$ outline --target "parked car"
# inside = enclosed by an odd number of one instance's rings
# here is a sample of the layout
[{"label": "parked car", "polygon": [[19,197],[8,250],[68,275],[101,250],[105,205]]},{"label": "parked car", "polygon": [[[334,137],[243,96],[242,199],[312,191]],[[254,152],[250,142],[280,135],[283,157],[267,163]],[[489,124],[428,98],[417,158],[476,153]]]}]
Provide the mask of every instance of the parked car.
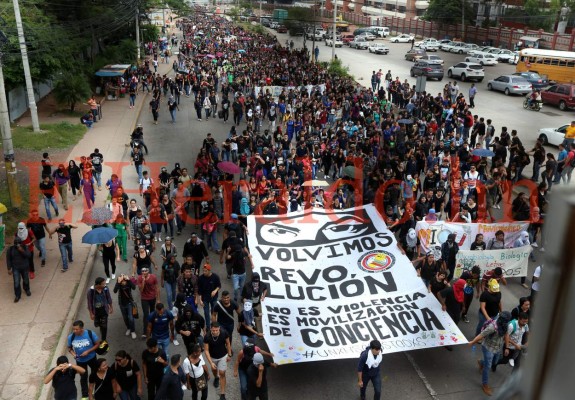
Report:
[{"label": "parked car", "polygon": [[408,51],[405,55],[405,59],[409,61],[413,61],[414,62],[426,54],[425,50],[424,50],[413,48]]},{"label": "parked car", "polygon": [[475,80],[479,82],[483,81],[484,77],[484,68],[479,64],[467,62],[462,62],[452,66],[448,69],[447,74],[449,78],[456,77],[460,78],[462,81],[471,80]]},{"label": "parked car", "polygon": [[385,45],[382,43],[371,43],[368,48],[368,49],[370,53],[381,54],[388,54],[389,52],[389,48]]},{"label": "parked car", "polygon": [[426,61],[430,63],[444,65],[444,60],[440,57],[437,55],[424,55],[426,56],[422,56],[419,60],[422,61]]},{"label": "parked car", "polygon": [[471,55],[488,53],[491,51],[497,49],[491,46],[485,46],[474,50],[470,50],[467,55]]},{"label": "parked car", "polygon": [[454,42],[450,45],[449,50],[450,51],[448,52],[461,54],[466,53],[467,55],[466,47],[466,43],[462,42]]},{"label": "parked car", "polygon": [[389,40],[393,43],[408,43],[414,40],[414,36],[409,34],[402,34],[400,35],[392,38]]},{"label": "parked car", "polygon": [[341,36],[336,36],[335,44],[334,44],[333,39],[332,37],[327,37],[325,40],[326,47],[327,46],[331,47],[334,45],[337,47],[343,47],[343,42]]},{"label": "parked car", "polygon": [[310,40],[314,40],[315,37],[315,41],[319,41],[323,40],[323,34],[318,30],[312,31],[314,30],[307,30],[305,34],[306,39]]},{"label": "parked car", "polygon": [[370,28],[373,34],[377,36],[378,37],[386,38],[390,33],[390,31],[388,27],[372,26]]},{"label": "parked car", "polygon": [[449,48],[453,42],[451,40],[447,40],[445,39],[440,41],[440,45],[439,46],[442,51],[449,51]]},{"label": "parked car", "polygon": [[355,37],[349,44],[350,48],[363,49],[363,50],[368,49],[369,45],[369,43],[365,38],[361,37]]},{"label": "parked car", "polygon": [[434,40],[427,40],[420,44],[419,48],[420,48],[426,51],[432,51],[437,52],[439,49],[439,42],[433,39]]},{"label": "parked car", "polygon": [[465,43],[464,48],[464,52],[467,54],[469,54],[469,52],[477,50],[480,48],[478,45],[471,43]]},{"label": "parked car", "polygon": [[498,60],[498,61],[503,62],[512,63],[516,56],[515,52],[505,49],[501,49],[495,48],[490,50],[486,53],[494,55]]},{"label": "parked car", "polygon": [[352,34],[347,34],[342,36],[342,42],[347,45],[356,37]]},{"label": "parked car", "polygon": [[564,111],[570,108],[575,108],[575,84],[558,84],[552,86],[547,89],[542,91],[541,94],[542,100],[544,104],[549,104],[558,106],[560,110]]},{"label": "parked car", "polygon": [[426,38],[421,41],[418,41],[414,43],[414,47],[419,47],[423,44],[427,43],[428,42],[437,42],[438,45],[441,43],[434,38]]},{"label": "parked car", "polygon": [[565,138],[566,130],[569,125],[564,125],[558,128],[543,128],[539,129],[539,135],[538,137],[544,145],[550,144],[557,146],[563,143]]},{"label": "parked car", "polygon": [[496,65],[499,63],[498,62],[494,55],[482,53],[484,54],[479,53],[481,54],[476,54],[471,56],[467,56],[465,59],[466,62],[470,62],[477,63],[481,65]]},{"label": "parked car", "polygon": [[433,78],[441,81],[444,76],[444,72],[442,64],[431,63],[426,61],[417,60],[411,68],[410,71],[410,77],[421,76],[425,76],[430,79]]},{"label": "parked car", "polygon": [[276,29],[278,28],[280,24],[278,22],[274,21],[272,21],[269,26],[270,28],[275,30]]},{"label": "parked car", "polygon": [[495,79],[490,80],[487,85],[487,90],[494,90],[501,91],[505,93],[505,95],[516,94],[529,94],[532,90],[532,85],[524,78],[519,76],[509,75],[502,75]]},{"label": "parked car", "polygon": [[548,80],[537,73],[535,72],[527,71],[525,72],[518,72],[513,74],[513,75],[520,76],[524,78],[531,83],[534,88],[537,89],[541,89],[546,87],[550,85]]},{"label": "parked car", "polygon": [[355,37],[362,37],[369,41],[373,41],[377,38],[376,37],[373,33],[369,32],[364,32],[360,34]]},{"label": "parked car", "polygon": [[281,25],[277,28],[277,32],[280,33],[287,33],[288,31],[286,26],[285,25]]}]

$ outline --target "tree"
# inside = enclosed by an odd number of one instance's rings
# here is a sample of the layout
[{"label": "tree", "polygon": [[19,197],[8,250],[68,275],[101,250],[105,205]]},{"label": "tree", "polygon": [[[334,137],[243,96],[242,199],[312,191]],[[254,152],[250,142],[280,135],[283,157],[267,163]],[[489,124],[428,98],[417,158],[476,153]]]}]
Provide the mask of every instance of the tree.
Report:
[{"label": "tree", "polygon": [[455,25],[461,23],[462,19],[462,1],[463,1],[465,25],[468,25],[473,23],[475,19],[475,15],[471,3],[465,0],[431,0],[425,14],[422,19],[448,25]]},{"label": "tree", "polygon": [[81,74],[66,73],[58,79],[53,89],[53,93],[56,100],[59,104],[65,104],[70,107],[70,111],[74,112],[76,103],[81,102],[90,97],[91,91],[89,84]]}]

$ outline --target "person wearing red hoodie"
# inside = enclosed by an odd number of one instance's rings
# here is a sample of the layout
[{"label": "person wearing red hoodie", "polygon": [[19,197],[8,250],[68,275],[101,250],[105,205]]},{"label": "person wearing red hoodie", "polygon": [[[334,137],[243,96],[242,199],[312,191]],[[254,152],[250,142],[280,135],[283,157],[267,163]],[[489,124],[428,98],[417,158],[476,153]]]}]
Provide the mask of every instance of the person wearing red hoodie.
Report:
[{"label": "person wearing red hoodie", "polygon": [[[442,310],[447,312],[457,326],[459,322],[464,300],[464,289],[466,282],[464,279],[457,279],[452,285],[438,292],[437,297],[442,306]],[[445,346],[445,350],[451,351],[454,349],[450,346]]]}]

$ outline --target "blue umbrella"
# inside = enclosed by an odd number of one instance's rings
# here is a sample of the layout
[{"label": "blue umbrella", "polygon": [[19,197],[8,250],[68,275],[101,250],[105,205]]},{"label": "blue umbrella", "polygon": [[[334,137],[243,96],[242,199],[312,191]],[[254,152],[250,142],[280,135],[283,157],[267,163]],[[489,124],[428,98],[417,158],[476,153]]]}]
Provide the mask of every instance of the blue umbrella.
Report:
[{"label": "blue umbrella", "polygon": [[243,49],[240,49],[236,51],[239,53],[244,53],[247,51]]},{"label": "blue umbrella", "polygon": [[488,149],[480,148],[478,148],[473,150],[472,154],[477,156],[484,157],[491,157],[495,155],[496,154],[492,151]]},{"label": "blue umbrella", "polygon": [[405,125],[408,125],[413,124],[413,120],[409,119],[401,119],[397,121],[399,124]]},{"label": "blue umbrella", "polygon": [[100,227],[92,230],[85,234],[82,238],[82,243],[91,244],[101,244],[109,242],[117,236],[118,232],[116,229],[107,227]]}]

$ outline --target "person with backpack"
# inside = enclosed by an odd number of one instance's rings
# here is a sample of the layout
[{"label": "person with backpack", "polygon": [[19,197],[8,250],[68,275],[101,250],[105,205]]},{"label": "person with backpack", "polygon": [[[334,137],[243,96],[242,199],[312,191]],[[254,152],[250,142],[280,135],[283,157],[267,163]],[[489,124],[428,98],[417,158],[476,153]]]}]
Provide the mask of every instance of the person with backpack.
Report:
[{"label": "person with backpack", "polygon": [[51,369],[44,379],[44,384],[48,384],[52,381],[52,386],[54,390],[54,400],[64,400],[77,399],[77,391],[75,381],[76,374],[84,375],[87,371],[80,366],[71,364],[65,355],[58,357],[55,367]]},{"label": "person with backpack", "polygon": [[184,307],[183,313],[177,318],[175,326],[175,332],[181,335],[188,354],[191,354],[194,346],[198,344],[203,347],[203,338],[206,335],[205,320],[191,305],[187,304]]},{"label": "person with backpack", "polygon": [[82,397],[88,399],[88,367],[90,367],[90,373],[93,374],[98,370],[97,361],[97,355],[96,351],[102,342],[99,338],[93,331],[84,329],[84,324],[82,320],[73,321],[72,333],[68,336],[67,341],[68,351],[75,359],[78,366],[84,369],[86,373],[82,374],[80,378]]},{"label": "person with backpack", "polygon": [[528,346],[528,341],[529,329],[528,325],[529,315],[523,312],[520,312],[517,318],[513,318],[508,325],[507,334],[505,338],[505,349],[508,350],[508,354],[502,358],[498,360],[498,362],[492,365],[492,371],[495,372],[498,365],[507,364],[514,368],[519,368],[520,364],[521,354]]},{"label": "person with backpack", "polygon": [[503,354],[506,358],[509,354],[509,350],[504,348],[505,342],[509,340],[508,329],[511,319],[511,312],[505,311],[500,313],[496,319],[492,319],[485,323],[477,336],[467,344],[471,347],[482,340],[482,345],[483,359],[477,361],[480,373],[482,374],[482,388],[484,393],[488,396],[492,396],[492,388],[488,385],[489,371],[495,363],[497,364],[500,354],[503,350]]},{"label": "person with backpack", "polygon": [[102,341],[106,342],[108,326],[108,316],[113,313],[113,309],[112,300],[109,289],[106,285],[106,279],[102,277],[97,277],[94,284],[88,291],[87,296],[87,304],[91,319],[94,321],[94,326],[101,329],[100,330]]},{"label": "person with backpack", "polygon": [[382,356],[381,351],[382,347],[380,342],[377,340],[372,340],[367,348],[361,352],[358,363],[357,371],[358,379],[358,385],[360,389],[360,400],[366,400],[366,389],[370,381],[372,382],[374,389],[374,400],[380,400],[381,396],[381,368]]},{"label": "person with backpack", "polygon": [[[235,364],[234,371],[234,377],[239,377],[240,384],[241,400],[247,400],[248,392],[248,377],[247,373],[249,366],[253,364],[254,355],[259,354],[273,358],[274,354],[267,352],[255,345],[255,339],[250,337],[243,345],[242,349],[238,354]],[[270,366],[277,367],[277,364],[273,363]]]}]

